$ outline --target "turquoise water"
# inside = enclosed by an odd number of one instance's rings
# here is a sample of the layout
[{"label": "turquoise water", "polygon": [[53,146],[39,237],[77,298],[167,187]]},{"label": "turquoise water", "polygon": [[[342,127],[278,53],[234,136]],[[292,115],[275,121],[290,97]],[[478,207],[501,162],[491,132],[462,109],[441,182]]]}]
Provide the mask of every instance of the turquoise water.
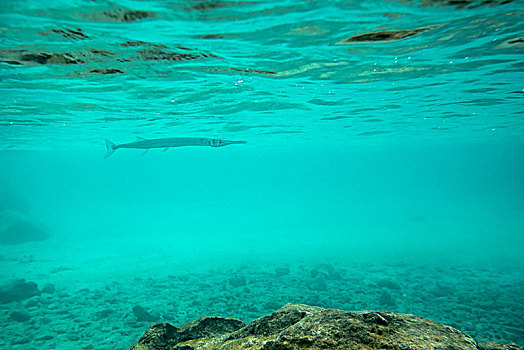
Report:
[{"label": "turquoise water", "polygon": [[[0,347],[14,349],[127,349],[152,322],[163,321],[178,325],[203,315],[219,315],[249,320],[270,313],[289,301],[350,310],[375,309],[411,313],[454,326],[479,341],[494,340],[524,344],[524,271],[524,122],[523,83],[524,13],[520,2],[446,1],[245,1],[115,1],[5,1],[0,4],[0,272]],[[142,150],[119,149],[105,160],[105,138],[117,143],[135,142],[136,138],[205,137],[248,141],[244,144],[218,148],[200,147]],[[14,279],[37,283],[37,293],[5,297]],[[154,316],[144,321],[132,309],[139,304]]]}]

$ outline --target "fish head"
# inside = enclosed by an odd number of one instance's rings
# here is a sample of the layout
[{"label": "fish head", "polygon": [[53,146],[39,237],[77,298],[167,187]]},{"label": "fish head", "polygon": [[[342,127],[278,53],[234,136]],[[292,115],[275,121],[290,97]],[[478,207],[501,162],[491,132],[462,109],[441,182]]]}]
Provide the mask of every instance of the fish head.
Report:
[{"label": "fish head", "polygon": [[217,139],[212,139],[208,141],[210,147],[221,147],[226,146],[232,144],[242,144],[247,142],[245,141],[236,141]]}]

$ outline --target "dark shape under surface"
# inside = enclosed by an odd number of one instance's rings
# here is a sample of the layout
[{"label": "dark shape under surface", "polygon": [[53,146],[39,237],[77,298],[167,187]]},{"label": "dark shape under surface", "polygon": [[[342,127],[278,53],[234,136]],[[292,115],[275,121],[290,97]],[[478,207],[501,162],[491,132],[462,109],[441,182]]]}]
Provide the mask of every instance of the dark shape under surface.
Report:
[{"label": "dark shape under surface", "polygon": [[39,241],[47,239],[51,236],[51,232],[47,229],[44,226],[27,215],[13,210],[5,210],[0,213],[0,243],[11,245],[19,244],[31,241]]},{"label": "dark shape under surface", "polygon": [[416,36],[432,28],[430,27],[421,28],[410,30],[382,31],[376,32],[372,32],[356,35],[344,40],[339,43],[354,43],[377,42],[387,42],[405,39]]},{"label": "dark shape under surface", "polygon": [[186,350],[251,349],[256,350],[341,349],[349,350],[398,349],[500,350],[520,350],[515,344],[501,344],[493,342],[477,344],[473,338],[449,326],[415,316],[381,311],[346,311],[334,309],[327,309],[305,305],[288,304],[270,315],[259,318],[246,325],[238,320],[215,317],[198,319],[178,328],[166,323],[155,324],[149,328],[137,343],[132,346],[131,350]]}]

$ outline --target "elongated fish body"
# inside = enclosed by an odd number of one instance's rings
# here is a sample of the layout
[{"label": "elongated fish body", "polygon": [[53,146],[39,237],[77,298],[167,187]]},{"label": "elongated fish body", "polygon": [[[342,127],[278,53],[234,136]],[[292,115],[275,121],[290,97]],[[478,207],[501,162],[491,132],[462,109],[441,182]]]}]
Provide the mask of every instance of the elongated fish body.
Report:
[{"label": "elongated fish body", "polygon": [[216,139],[208,138],[186,137],[158,138],[160,139],[146,139],[137,137],[137,141],[118,145],[106,139],[106,145],[107,151],[104,158],[108,158],[115,150],[120,148],[143,149],[147,150],[153,148],[162,148],[166,150],[172,147],[195,146],[223,147],[232,144],[243,144],[247,141],[236,141]]}]

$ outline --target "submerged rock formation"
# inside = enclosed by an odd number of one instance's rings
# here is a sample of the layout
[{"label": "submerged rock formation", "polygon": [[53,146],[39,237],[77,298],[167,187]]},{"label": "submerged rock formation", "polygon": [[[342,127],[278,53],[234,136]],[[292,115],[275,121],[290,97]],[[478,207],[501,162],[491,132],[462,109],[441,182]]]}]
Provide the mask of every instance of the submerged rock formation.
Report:
[{"label": "submerged rock formation", "polygon": [[200,318],[178,328],[166,323],[159,323],[151,326],[134,346],[130,350],[168,350],[226,349],[233,350],[240,349],[283,350],[312,349],[362,349],[366,350],[379,349],[451,349],[463,350],[496,349],[517,350],[521,348],[513,344],[501,344],[492,342],[477,344],[473,338],[449,326],[411,315],[380,311],[346,311],[335,309],[326,309],[307,305],[287,304],[277,311],[246,324],[239,320],[217,317],[206,317]]}]

